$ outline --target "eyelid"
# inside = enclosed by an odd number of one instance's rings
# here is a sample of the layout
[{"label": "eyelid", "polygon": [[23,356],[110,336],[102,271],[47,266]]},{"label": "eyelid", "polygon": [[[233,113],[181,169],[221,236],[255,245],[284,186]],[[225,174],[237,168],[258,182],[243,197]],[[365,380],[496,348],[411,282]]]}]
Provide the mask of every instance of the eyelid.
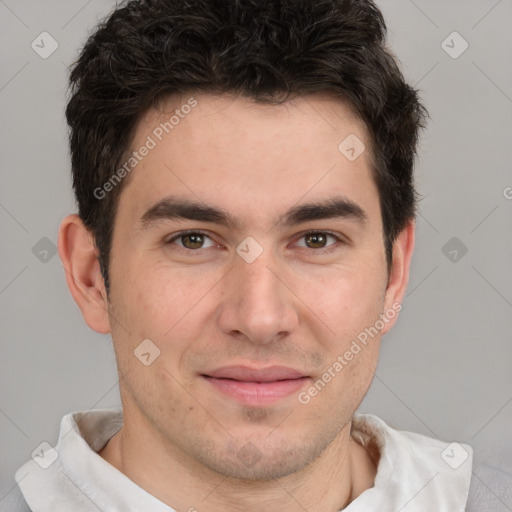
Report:
[{"label": "eyelid", "polygon": [[[316,234],[320,233],[332,236],[337,241],[335,243],[323,248],[314,249],[305,247],[308,251],[317,253],[328,252],[335,249],[340,244],[347,244],[348,242],[343,235],[329,230],[321,229],[310,229],[302,232],[295,236],[295,243],[299,240],[311,234]],[[184,236],[192,234],[199,234],[208,238],[218,247],[220,244],[214,240],[214,238],[206,231],[199,229],[189,229],[191,230],[186,230],[175,233],[168,239],[164,241],[164,245],[169,245]],[[210,249],[211,247],[196,249],[190,249],[184,248],[178,245],[178,248],[189,253],[202,251],[200,249]]]},{"label": "eyelid", "polygon": [[338,241],[344,243],[348,243],[347,239],[341,234],[337,232],[332,231],[323,229],[310,229],[300,233],[296,236],[296,240],[300,239],[306,236],[313,234],[324,234],[329,235],[336,239]]},{"label": "eyelid", "polygon": [[[164,245],[169,245],[184,236],[192,234],[197,234],[201,235],[210,239],[214,244],[219,245],[213,238],[209,233],[199,229],[192,229],[190,230],[186,230],[175,233],[168,239],[164,239]],[[194,249],[188,249],[178,246],[179,248],[189,252],[196,252],[201,249],[192,250]]]},{"label": "eyelid", "polygon": [[310,229],[305,231],[298,234],[295,239],[295,244],[299,240],[311,234],[324,234],[328,236],[332,236],[336,242],[325,247],[319,248],[311,248],[300,246],[300,248],[308,251],[308,253],[324,254],[338,249],[340,245],[345,245],[349,242],[339,233],[328,230],[322,229]]}]

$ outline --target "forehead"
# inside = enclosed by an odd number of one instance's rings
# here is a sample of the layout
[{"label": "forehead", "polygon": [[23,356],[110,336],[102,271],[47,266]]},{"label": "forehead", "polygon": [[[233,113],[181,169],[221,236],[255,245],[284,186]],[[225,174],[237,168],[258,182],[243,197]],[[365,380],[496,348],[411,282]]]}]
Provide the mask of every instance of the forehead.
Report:
[{"label": "forehead", "polygon": [[[329,95],[316,94],[294,99],[278,105],[257,103],[246,98],[221,95],[196,94],[171,97],[146,113],[139,123],[130,149],[139,153],[139,160],[131,172],[130,179],[121,195],[119,208],[129,208],[135,216],[168,195],[219,206],[241,216],[253,214],[263,219],[265,213],[276,215],[283,209],[301,201],[308,203],[338,194],[358,202],[374,202],[379,197],[370,172],[371,161],[370,144],[364,124],[346,103]],[[356,159],[347,150],[352,148],[360,154]]]}]

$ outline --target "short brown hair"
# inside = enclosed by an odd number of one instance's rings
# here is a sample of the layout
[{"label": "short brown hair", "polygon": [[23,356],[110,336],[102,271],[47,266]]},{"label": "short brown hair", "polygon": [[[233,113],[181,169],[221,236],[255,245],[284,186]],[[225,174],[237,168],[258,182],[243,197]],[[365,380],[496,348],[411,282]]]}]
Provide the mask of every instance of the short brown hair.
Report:
[{"label": "short brown hair", "polygon": [[247,97],[259,102],[278,103],[314,92],[331,92],[347,101],[364,122],[370,136],[374,164],[372,173],[379,192],[388,270],[391,263],[393,241],[416,214],[417,195],[413,183],[413,167],[419,131],[428,115],[415,90],[406,84],[394,56],[385,46],[386,26],[381,12],[372,0],[175,0],[132,0],[117,7],[111,15],[101,23],[87,41],[70,74],[71,95],[66,111],[70,132],[73,184],[81,219],[94,236],[103,277],[109,292],[108,265],[117,204],[125,179],[101,200],[94,192],[112,177],[129,148],[137,123],[145,112],[167,96],[192,92],[228,93]]}]

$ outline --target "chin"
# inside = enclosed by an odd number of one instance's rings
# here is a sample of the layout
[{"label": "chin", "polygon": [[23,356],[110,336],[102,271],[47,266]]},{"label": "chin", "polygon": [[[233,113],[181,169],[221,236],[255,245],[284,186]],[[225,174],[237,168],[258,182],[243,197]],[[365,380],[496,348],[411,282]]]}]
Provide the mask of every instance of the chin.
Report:
[{"label": "chin", "polygon": [[[268,481],[282,478],[302,470],[320,456],[329,444],[329,440],[308,445],[296,439],[292,446],[287,439],[272,439],[264,438],[259,440],[252,439],[247,442],[233,441],[232,446],[226,447],[221,456],[219,448],[198,454],[200,462],[215,472],[229,478],[237,480],[250,482],[261,481]],[[310,444],[314,440],[310,438]]]}]

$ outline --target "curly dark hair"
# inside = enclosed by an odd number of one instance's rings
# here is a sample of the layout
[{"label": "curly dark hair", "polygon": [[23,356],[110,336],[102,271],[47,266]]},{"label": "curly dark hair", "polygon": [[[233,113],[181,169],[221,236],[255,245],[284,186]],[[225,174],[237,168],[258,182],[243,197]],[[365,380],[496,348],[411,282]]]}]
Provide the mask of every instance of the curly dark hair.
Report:
[{"label": "curly dark hair", "polygon": [[372,161],[371,172],[378,189],[383,222],[384,242],[389,274],[393,243],[397,236],[416,215],[418,195],[414,188],[413,171],[419,128],[424,128],[429,114],[419,100],[417,91],[406,84],[393,53],[385,47],[386,26],[381,12],[372,0],[133,0],[121,4],[100,24],[89,38],[70,72],[70,98],[66,109],[72,162],[73,184],[80,218],[93,235],[103,278],[109,291],[108,267],[114,222],[119,196],[129,176],[100,200],[94,192],[111,178],[129,150],[138,121],[149,110],[170,95],[197,92],[238,95],[263,103],[277,104],[315,92],[330,92],[346,101],[363,121],[369,134]]}]

